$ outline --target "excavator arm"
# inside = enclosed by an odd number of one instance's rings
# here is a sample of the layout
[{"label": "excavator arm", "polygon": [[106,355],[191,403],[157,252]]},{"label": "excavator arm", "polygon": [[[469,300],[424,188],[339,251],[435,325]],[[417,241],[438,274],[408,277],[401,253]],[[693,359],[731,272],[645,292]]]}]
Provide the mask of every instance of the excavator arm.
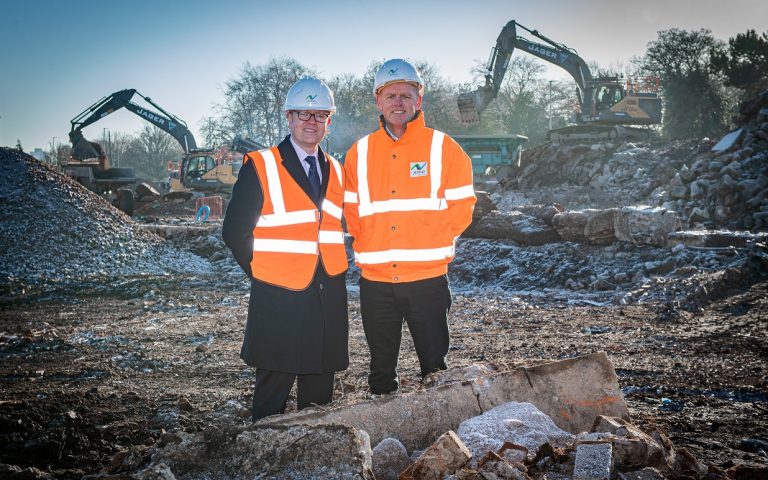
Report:
[{"label": "excavator arm", "polygon": [[[103,156],[99,145],[84,138],[82,130],[86,127],[121,108],[125,108],[173,136],[180,143],[186,155],[197,148],[195,139],[183,121],[162,109],[149,98],[139,93],[134,89],[126,89],[114,93],[101,99],[75,117],[70,121],[72,126],[69,135],[72,146],[72,157],[78,160]],[[159,110],[162,114],[149,110],[130,101],[137,94],[148,103]]]},{"label": "excavator arm", "polygon": [[[501,84],[506,73],[511,55],[514,49],[518,48],[566,70],[574,79],[578,86],[579,104],[593,96],[587,91],[593,87],[592,75],[584,60],[577,55],[575,51],[546,37],[535,30],[531,30],[511,19],[503,28],[492,51],[489,61],[486,68],[485,85],[480,87],[475,91],[461,94],[458,99],[458,104],[461,118],[464,123],[471,123],[479,121],[479,115],[498,94]],[[518,26],[547,44],[532,42],[524,37],[518,36],[516,31]],[[582,110],[591,108],[591,105],[582,105]]]}]

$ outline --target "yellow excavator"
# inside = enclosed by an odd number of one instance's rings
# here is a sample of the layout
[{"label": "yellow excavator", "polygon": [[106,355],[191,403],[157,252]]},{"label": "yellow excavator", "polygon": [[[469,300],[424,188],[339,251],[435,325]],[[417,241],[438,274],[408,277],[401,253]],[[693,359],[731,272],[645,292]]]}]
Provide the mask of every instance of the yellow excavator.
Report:
[{"label": "yellow excavator", "polygon": [[[662,116],[661,100],[658,95],[659,82],[649,78],[639,82],[624,82],[617,76],[593,77],[586,63],[574,50],[512,20],[503,27],[486,67],[485,84],[474,91],[461,94],[457,101],[462,122],[471,123],[479,121],[479,115],[498,94],[512,54],[515,48],[531,54],[566,70],[576,82],[579,111],[574,125],[549,131],[547,138],[554,143],[573,143],[620,140],[642,140],[650,137],[650,129],[639,127],[660,124]],[[538,43],[516,34],[518,27],[545,43]]]},{"label": "yellow excavator", "polygon": [[[194,137],[184,121],[163,109],[152,100],[133,89],[125,89],[104,97],[73,118],[69,135],[72,146],[71,158],[63,166],[66,173],[88,188],[111,199],[118,208],[131,216],[134,206],[134,193],[131,187],[137,181],[133,167],[111,167],[101,145],[86,139],[83,135],[83,129],[119,109],[125,108],[174,137],[182,147],[183,154],[179,162],[172,162],[175,171],[170,171],[168,199],[177,196],[187,198],[200,191],[205,194],[230,192],[236,180],[241,161],[220,161],[212,149],[198,148]],[[266,148],[259,143],[247,138],[235,137],[230,147],[232,151],[241,153]],[[137,95],[158,110],[154,111],[134,103],[132,99]]]}]

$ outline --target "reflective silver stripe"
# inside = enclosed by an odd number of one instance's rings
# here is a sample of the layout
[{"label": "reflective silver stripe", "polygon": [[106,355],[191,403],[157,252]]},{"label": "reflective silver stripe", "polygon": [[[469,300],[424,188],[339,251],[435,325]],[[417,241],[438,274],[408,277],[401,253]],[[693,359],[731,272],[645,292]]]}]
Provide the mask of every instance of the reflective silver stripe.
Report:
[{"label": "reflective silver stripe", "polygon": [[445,190],[445,196],[447,200],[456,200],[473,197],[474,195],[473,185],[472,184],[464,186]]},{"label": "reflective silver stripe", "polygon": [[357,142],[358,163],[357,167],[358,191],[358,198],[361,210],[360,215],[363,215],[362,211],[367,209],[370,204],[370,194],[367,176],[367,162],[369,134]]},{"label": "reflective silver stripe", "polygon": [[[428,172],[430,179],[430,198],[396,199],[371,202],[368,182],[367,169],[368,135],[357,142],[358,158],[358,192],[359,206],[358,213],[360,217],[368,216],[374,214],[395,211],[407,211],[428,210],[433,211],[447,209],[445,198],[439,198],[437,193],[440,187],[442,171],[442,147],[445,136],[443,132],[434,130],[430,150],[430,166]],[[347,192],[345,192],[345,202],[355,203],[351,200],[347,200]]]},{"label": "reflective silver stripe", "polygon": [[354,192],[350,191],[345,191],[344,198],[344,203],[358,204],[357,198],[357,196]]},{"label": "reflective silver stripe", "polygon": [[342,215],[342,209],[326,198],[322,203],[322,210],[335,218],[340,220]]},{"label": "reflective silver stripe", "polygon": [[[369,215],[375,213],[383,213],[397,211],[409,211],[424,210],[435,211],[447,209],[447,204],[444,199],[432,198],[419,198],[417,199],[397,199],[382,201],[378,201],[368,205],[366,212]],[[362,212],[359,216],[364,216]]]},{"label": "reflective silver stripe", "polygon": [[267,178],[267,182],[269,190],[269,194],[271,199],[275,215],[285,214],[285,204],[282,191],[281,184],[274,154],[271,150],[267,149],[259,152],[263,156]]},{"label": "reflective silver stripe", "polygon": [[327,231],[321,230],[319,232],[318,239],[319,243],[328,244],[344,244],[344,236],[343,232],[337,231]]},{"label": "reflective silver stripe", "polygon": [[447,259],[454,256],[454,245],[429,249],[396,249],[381,251],[355,253],[355,260],[360,264],[380,264],[398,261],[430,261]]},{"label": "reflective silver stripe", "polygon": [[437,198],[437,192],[440,186],[442,171],[442,146],[445,135],[443,132],[435,130],[433,134],[430,151],[430,172],[429,172],[431,184],[430,198]]},{"label": "reflective silver stripe", "polygon": [[270,227],[292,225],[303,223],[311,223],[316,221],[316,210],[299,210],[301,211],[285,212],[278,214],[268,214],[260,216],[257,222],[257,227]]},{"label": "reflective silver stripe", "polygon": [[253,251],[270,252],[294,253],[305,254],[318,254],[318,246],[317,242],[279,239],[254,239]]},{"label": "reflective silver stripe", "polygon": [[336,159],[326,154],[326,158],[328,159],[333,171],[335,172],[339,183],[339,185],[343,185],[343,179],[342,168]]}]

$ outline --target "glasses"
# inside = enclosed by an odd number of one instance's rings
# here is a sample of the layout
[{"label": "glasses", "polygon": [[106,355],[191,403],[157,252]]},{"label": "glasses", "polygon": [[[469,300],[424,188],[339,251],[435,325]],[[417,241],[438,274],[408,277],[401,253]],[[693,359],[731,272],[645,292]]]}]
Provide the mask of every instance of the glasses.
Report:
[{"label": "glasses", "polygon": [[294,111],[298,118],[303,121],[309,121],[314,116],[315,121],[319,123],[323,123],[331,116],[327,113],[313,113],[305,111]]}]

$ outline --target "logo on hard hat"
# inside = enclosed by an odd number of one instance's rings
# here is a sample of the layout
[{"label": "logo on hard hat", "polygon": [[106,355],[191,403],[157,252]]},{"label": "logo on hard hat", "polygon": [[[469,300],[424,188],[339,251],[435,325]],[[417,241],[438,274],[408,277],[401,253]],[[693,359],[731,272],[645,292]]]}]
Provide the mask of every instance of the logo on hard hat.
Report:
[{"label": "logo on hard hat", "polygon": [[306,101],[309,103],[314,103],[317,96],[317,94],[313,95],[307,95],[306,97]]},{"label": "logo on hard hat", "polygon": [[394,69],[390,69],[388,72],[389,75],[392,76],[396,75],[397,72],[399,68],[392,68]]}]

